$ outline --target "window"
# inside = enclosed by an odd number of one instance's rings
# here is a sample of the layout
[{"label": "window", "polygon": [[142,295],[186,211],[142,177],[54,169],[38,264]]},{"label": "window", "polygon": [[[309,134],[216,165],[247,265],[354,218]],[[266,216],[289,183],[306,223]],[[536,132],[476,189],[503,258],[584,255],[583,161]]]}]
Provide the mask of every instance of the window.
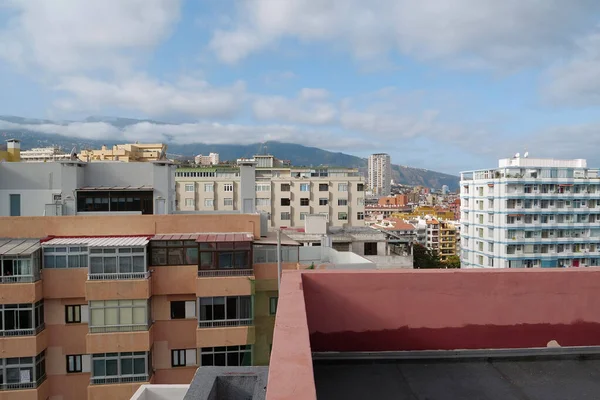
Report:
[{"label": "window", "polygon": [[363,197],[359,197],[358,199],[357,197],[357,205],[359,206],[363,206],[364,204],[364,199]]},{"label": "window", "polygon": [[200,349],[200,366],[252,366],[252,345],[242,345],[240,346],[206,347]]},{"label": "window", "polygon": [[346,212],[339,212],[338,215],[338,220],[348,220],[348,213]]},{"label": "window", "polygon": [[182,241],[172,240],[167,241],[153,240],[150,243],[151,265],[155,266],[166,265],[198,265],[198,244],[193,240],[186,240]]},{"label": "window", "polygon": [[280,201],[281,206],[290,206],[291,202],[289,198],[281,198]]},{"label": "window", "polygon": [[348,204],[348,200],[346,199],[338,199],[338,206],[347,206]]},{"label": "window", "polygon": [[364,191],[364,184],[362,183],[358,183],[357,186],[357,191]]},{"label": "window", "polygon": [[76,195],[77,199],[77,212],[109,212],[132,211],[141,211],[142,214],[153,214],[153,205],[154,203],[152,191],[116,191],[78,191]]},{"label": "window", "polygon": [[492,214],[488,214],[488,223],[493,223],[494,221],[494,215]]},{"label": "window", "polygon": [[90,301],[89,307],[90,313],[90,333],[120,332],[139,331],[149,330],[149,302],[145,299],[136,299],[134,300],[118,300]]},{"label": "window", "polygon": [[191,366],[196,365],[196,349],[177,349],[171,351],[171,363],[172,367]]},{"label": "window", "polygon": [[78,373],[82,372],[82,355],[68,355],[66,356],[67,364],[67,373]]},{"label": "window", "polygon": [[200,243],[200,263],[199,270],[246,270],[251,269],[250,258],[251,242],[224,242],[220,243]]},{"label": "window", "polygon": [[364,245],[364,255],[377,255],[377,242],[365,242]]},{"label": "window", "polygon": [[186,198],[185,201],[185,206],[188,207],[194,207],[195,203],[193,198]]},{"label": "window", "polygon": [[255,187],[256,191],[259,192],[269,192],[271,191],[271,187],[270,184],[256,184]]},{"label": "window", "polygon": [[233,192],[233,184],[224,184],[223,187],[224,192]]},{"label": "window", "polygon": [[310,191],[310,183],[301,183],[300,186],[300,191],[305,192]]},{"label": "window", "polygon": [[214,200],[211,198],[207,198],[205,199],[204,200],[204,206],[207,207],[214,207]]},{"label": "window", "polygon": [[101,353],[92,355],[92,371],[91,384],[108,384],[124,382],[142,382],[148,380],[151,370],[151,358],[149,352],[124,352],[120,353]]},{"label": "window", "polygon": [[339,183],[338,186],[338,191],[341,192],[347,192],[348,190],[348,184],[346,183]]},{"label": "window", "polygon": [[488,250],[489,252],[493,252],[494,250],[494,244],[493,242],[489,242],[488,245]]},{"label": "window", "polygon": [[[254,263],[277,263],[277,249],[275,245],[253,245],[253,251]],[[281,246],[281,254],[282,262],[298,262],[299,258],[299,253],[298,246]]]},{"label": "window", "polygon": [[[87,314],[88,310],[87,309],[87,305],[65,305],[65,322],[68,324],[72,323],[76,323],[87,322]],[[82,318],[82,311],[86,315]]]},{"label": "window", "polygon": [[35,357],[26,357],[6,358],[0,359],[0,388],[9,390],[20,389],[28,389],[35,388],[43,382],[46,378],[45,361],[45,351],[43,351]]},{"label": "window", "polygon": [[193,301],[171,301],[171,319],[187,319],[196,318],[196,302],[192,300]]},{"label": "window", "polygon": [[19,194],[9,194],[10,212],[10,216],[21,216],[21,195]]},{"label": "window", "polygon": [[270,203],[270,199],[266,198],[256,198],[255,201],[255,205],[258,206],[270,206],[271,202]]},{"label": "window", "polygon": [[284,192],[289,192],[290,190],[290,184],[286,183],[282,183],[280,187],[281,191]]},{"label": "window", "polygon": [[319,186],[319,191],[329,191],[329,185],[325,183],[320,183]]},{"label": "window", "polygon": [[44,321],[44,306],[43,300],[33,304],[10,304],[0,305],[0,336],[27,336],[34,335],[43,330],[45,326]]},{"label": "window", "polygon": [[199,305],[200,309],[199,324],[200,328],[235,326],[245,326],[252,325],[253,321],[252,314],[252,296],[233,296],[231,297],[203,297],[199,298]]},{"label": "window", "polygon": [[271,315],[275,315],[276,313],[278,301],[278,297],[270,297],[269,300],[269,314]]},{"label": "window", "polygon": [[194,192],[194,184],[185,184],[185,192]]},{"label": "window", "polygon": [[328,205],[328,199],[326,198],[320,198],[319,200],[319,204],[320,206],[324,206]]},{"label": "window", "polygon": [[210,183],[211,184],[204,184],[204,192],[213,192],[214,190],[214,184]]},{"label": "window", "polygon": [[283,221],[289,220],[291,219],[290,212],[281,212],[281,220],[285,220]]},{"label": "window", "polygon": [[47,247],[43,248],[43,257],[44,261],[43,268],[88,268],[88,247],[77,247]]},{"label": "window", "polygon": [[146,252],[144,247],[140,247],[130,248],[125,247],[121,248],[90,248],[90,273],[88,279],[92,280],[97,279],[138,279],[146,277],[147,268],[146,267]]},{"label": "window", "polygon": [[309,198],[301,198],[300,201],[300,205],[303,206],[309,206]]},{"label": "window", "polygon": [[224,206],[233,206],[233,198],[224,198]]},{"label": "window", "polygon": [[0,257],[0,283],[34,282],[40,279],[40,265],[41,251],[34,251],[31,255],[23,256],[6,256]]},{"label": "window", "polygon": [[301,212],[300,215],[300,220],[306,220],[306,216],[309,214],[306,212]]},{"label": "window", "polygon": [[364,220],[364,212],[357,212],[357,220]]},{"label": "window", "polygon": [[483,265],[483,257],[484,256],[480,255],[478,257],[478,264]]},{"label": "window", "polygon": [[494,258],[492,257],[488,257],[488,266],[493,267],[494,265]]}]

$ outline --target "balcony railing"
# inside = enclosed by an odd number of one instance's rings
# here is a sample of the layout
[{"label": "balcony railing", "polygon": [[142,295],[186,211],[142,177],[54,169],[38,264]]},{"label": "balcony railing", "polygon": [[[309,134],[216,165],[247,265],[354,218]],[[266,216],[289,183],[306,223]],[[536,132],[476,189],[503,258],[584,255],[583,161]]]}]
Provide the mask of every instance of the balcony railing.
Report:
[{"label": "balcony railing", "polygon": [[220,277],[241,276],[252,276],[254,273],[253,269],[213,269],[209,270],[198,270],[198,277]]},{"label": "balcony railing", "polygon": [[93,326],[90,326],[89,329],[90,333],[102,333],[125,332],[129,332],[146,331],[150,329],[151,323],[145,324],[120,325]]},{"label": "balcony railing", "polygon": [[38,326],[39,327],[28,329],[3,330],[0,330],[0,337],[7,337],[28,336],[34,336],[36,335],[45,329],[45,324],[43,323]]},{"label": "balcony railing", "polygon": [[39,280],[39,276],[27,275],[14,275],[10,276],[0,276],[0,283],[31,283],[36,281]]},{"label": "balcony railing", "polygon": [[[46,379],[46,375],[45,374],[36,381],[32,382],[20,383],[22,382],[14,383],[0,383],[0,391],[20,390],[23,389],[34,389],[41,385]],[[18,368],[18,365],[14,366]]]},{"label": "balcony railing", "polygon": [[92,274],[88,274],[88,280],[126,280],[143,279],[147,279],[151,276],[149,270],[144,272],[119,273],[110,273]]},{"label": "balcony railing", "polygon": [[249,318],[250,319],[228,320],[204,321],[199,321],[199,328],[208,328],[227,327],[248,326],[253,325],[253,319]]},{"label": "balcony railing", "polygon": [[91,377],[90,382],[92,385],[109,384],[127,383],[140,382],[145,382],[150,380],[150,376],[146,374],[141,375],[126,376],[106,377]]}]

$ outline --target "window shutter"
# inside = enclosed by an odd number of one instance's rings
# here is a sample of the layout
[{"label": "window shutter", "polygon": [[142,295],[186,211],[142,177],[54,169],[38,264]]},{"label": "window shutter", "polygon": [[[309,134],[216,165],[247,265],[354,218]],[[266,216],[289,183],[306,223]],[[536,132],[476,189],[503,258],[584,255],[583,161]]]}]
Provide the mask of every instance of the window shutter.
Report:
[{"label": "window shutter", "polygon": [[186,301],[185,304],[185,318],[192,318],[196,317],[196,302],[194,301]]},{"label": "window shutter", "polygon": [[81,305],[81,311],[80,309],[81,315],[81,322],[84,323],[88,323],[89,321],[89,310],[88,305]]},{"label": "window shutter", "polygon": [[186,366],[192,366],[197,364],[196,355],[196,349],[186,349],[185,352],[186,362]]},{"label": "window shutter", "polygon": [[81,356],[82,360],[82,372],[91,372],[91,355],[83,355]]}]

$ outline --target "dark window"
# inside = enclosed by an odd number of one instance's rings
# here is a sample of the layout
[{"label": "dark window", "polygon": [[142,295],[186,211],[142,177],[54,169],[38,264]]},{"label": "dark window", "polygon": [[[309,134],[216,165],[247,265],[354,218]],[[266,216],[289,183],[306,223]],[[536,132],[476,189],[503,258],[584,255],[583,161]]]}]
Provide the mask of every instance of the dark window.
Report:
[{"label": "dark window", "polygon": [[200,349],[201,353],[200,362],[202,366],[252,366],[251,356],[252,350],[252,345],[242,345],[239,346],[205,347]]},{"label": "dark window", "polygon": [[77,212],[102,212],[135,211],[139,211],[143,214],[153,214],[153,191],[79,191],[77,194]]},{"label": "dark window", "polygon": [[271,315],[275,315],[276,313],[278,301],[278,297],[270,297],[269,300],[269,314]]},{"label": "dark window", "polygon": [[200,243],[200,263],[199,267],[201,270],[214,269],[251,269],[250,258],[251,242],[224,242],[222,243]]},{"label": "dark window", "polygon": [[364,191],[364,184],[362,183],[358,183],[357,186],[357,191]]},{"label": "dark window", "polygon": [[21,216],[21,195],[19,194],[10,194],[9,196],[10,210],[10,216]]},{"label": "dark window", "polygon": [[68,355],[67,357],[66,355],[67,363],[67,373],[78,373],[82,372],[82,355]]},{"label": "dark window", "polygon": [[66,306],[65,307],[65,319],[66,323],[81,323],[81,306],[79,305],[68,305]]},{"label": "dark window", "polygon": [[178,349],[176,350],[172,350],[172,367],[186,366],[186,353],[185,349]]},{"label": "dark window", "polygon": [[307,198],[301,198],[300,201],[300,205],[303,206],[309,206],[309,199]]},{"label": "dark window", "polygon": [[324,206],[328,205],[328,199],[326,198],[320,198],[319,200],[319,204],[320,206]]},{"label": "dark window", "polygon": [[151,241],[151,265],[155,266],[166,265],[198,265],[198,244],[193,240],[188,240],[180,241],[176,240],[168,241]]},{"label": "dark window", "polygon": [[377,255],[377,242],[365,242],[364,245],[364,255]]},{"label": "dark window", "polygon": [[184,319],[185,317],[185,301],[171,301],[171,319]]},{"label": "dark window", "polygon": [[364,212],[357,212],[357,220],[364,220]]},{"label": "dark window", "polygon": [[234,296],[230,297],[203,297],[199,298],[200,308],[199,327],[226,326],[233,326],[250,325],[252,322],[252,303],[251,296]]},{"label": "dark window", "polygon": [[321,183],[320,185],[319,183],[319,191],[327,191],[329,190],[328,185],[329,184],[325,184]]},{"label": "dark window", "polygon": [[281,186],[281,191],[284,192],[289,192],[290,190],[290,184],[288,184],[282,183]]},{"label": "dark window", "polygon": [[290,204],[290,199],[288,198],[282,198],[280,199],[281,205],[282,206],[289,206]]}]

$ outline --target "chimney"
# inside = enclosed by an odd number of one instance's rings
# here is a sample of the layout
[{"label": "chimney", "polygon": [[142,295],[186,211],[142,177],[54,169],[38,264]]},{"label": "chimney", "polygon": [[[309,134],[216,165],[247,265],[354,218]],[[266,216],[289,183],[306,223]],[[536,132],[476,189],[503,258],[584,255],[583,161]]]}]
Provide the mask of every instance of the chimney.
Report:
[{"label": "chimney", "polygon": [[8,160],[6,161],[13,162],[18,162],[21,160],[20,155],[20,140],[16,139],[10,139],[8,140],[7,141],[7,146]]},{"label": "chimney", "polygon": [[255,203],[256,195],[256,190],[255,186],[256,182],[256,174],[255,176],[256,162],[254,159],[238,159],[237,161],[240,171],[240,187],[238,193],[238,206],[241,213],[255,213],[256,211]]}]

